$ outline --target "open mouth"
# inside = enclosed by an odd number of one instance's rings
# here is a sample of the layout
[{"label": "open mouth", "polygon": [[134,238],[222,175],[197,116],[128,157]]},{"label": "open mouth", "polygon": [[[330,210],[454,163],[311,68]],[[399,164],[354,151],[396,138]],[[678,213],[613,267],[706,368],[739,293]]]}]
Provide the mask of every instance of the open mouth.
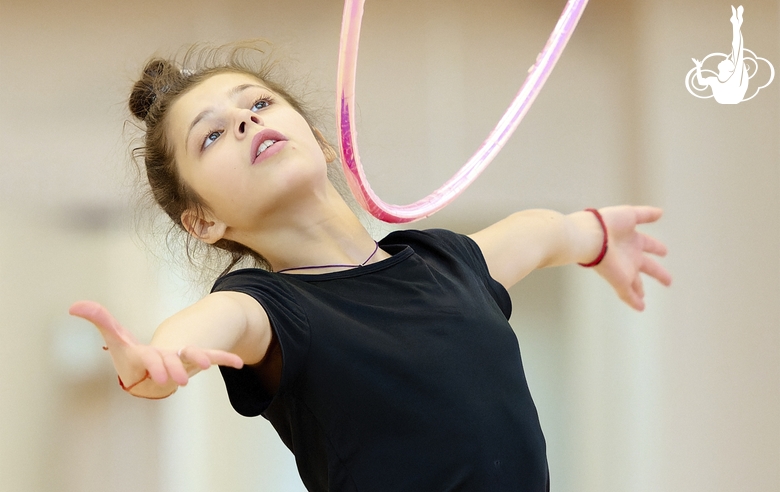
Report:
[{"label": "open mouth", "polygon": [[267,158],[281,150],[287,140],[285,136],[274,130],[266,129],[258,133],[252,140],[252,150],[251,159],[253,163],[256,163]]},{"label": "open mouth", "polygon": [[257,155],[258,155],[263,152],[269,147],[278,141],[276,140],[270,139],[261,143],[261,144],[258,148]]}]

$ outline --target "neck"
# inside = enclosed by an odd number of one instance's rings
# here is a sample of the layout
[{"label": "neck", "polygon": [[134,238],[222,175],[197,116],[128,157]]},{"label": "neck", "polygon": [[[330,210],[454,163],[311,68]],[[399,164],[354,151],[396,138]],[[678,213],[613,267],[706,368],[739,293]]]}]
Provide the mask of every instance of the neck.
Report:
[{"label": "neck", "polygon": [[[262,254],[271,264],[274,271],[293,269],[297,267],[331,265],[359,265],[365,262],[376,246],[375,242],[346,203],[332,186],[328,186],[328,191],[321,197],[314,197],[306,203],[297,204],[294,210],[285,210],[273,217],[264,218],[262,225],[255,230],[242,233],[231,230],[226,234],[226,238],[236,241]],[[345,269],[341,266],[312,269],[307,273],[325,273]],[[369,259],[368,264],[387,258],[389,255],[380,249]]]}]

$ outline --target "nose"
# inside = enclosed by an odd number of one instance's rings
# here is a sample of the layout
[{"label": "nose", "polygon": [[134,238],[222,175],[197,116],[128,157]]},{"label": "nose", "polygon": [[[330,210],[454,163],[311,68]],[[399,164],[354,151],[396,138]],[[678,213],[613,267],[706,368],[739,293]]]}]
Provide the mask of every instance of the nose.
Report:
[{"label": "nose", "polygon": [[262,121],[257,114],[247,109],[241,109],[238,113],[234,127],[236,136],[237,138],[241,138],[247,135],[249,127],[253,125],[261,125]]}]

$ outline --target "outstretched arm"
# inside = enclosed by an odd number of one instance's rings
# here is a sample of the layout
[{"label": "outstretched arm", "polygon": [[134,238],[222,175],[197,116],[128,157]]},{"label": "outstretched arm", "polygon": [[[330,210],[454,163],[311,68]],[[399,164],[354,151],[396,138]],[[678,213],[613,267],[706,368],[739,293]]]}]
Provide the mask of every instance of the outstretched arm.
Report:
[{"label": "outstretched arm", "polygon": [[696,69],[696,75],[697,81],[701,87],[707,87],[710,83],[710,79],[713,79],[713,77],[709,77],[705,78],[702,75],[701,68],[703,62],[692,58],[693,62],[695,63]]},{"label": "outstretched arm", "polygon": [[[598,256],[603,242],[603,232],[598,221],[591,212],[584,211],[566,215],[547,210],[529,210],[517,213],[471,236],[480,247],[493,277],[503,285],[508,288],[537,268],[575,263],[588,263]],[[671,275],[649,255],[666,255],[666,247],[659,241],[636,230],[636,225],[654,222],[659,219],[662,213],[661,209],[650,207],[620,206],[600,209],[608,234],[608,249],[605,257],[595,270],[612,285],[619,297],[634,309],[644,310],[644,293],[640,272],[649,275],[665,285],[671,284]]]},{"label": "outstretched arm", "polygon": [[158,328],[149,344],[141,344],[101,305],[88,301],[76,302],[70,309],[70,314],[81,317],[93,323],[98,329],[103,337],[121,382],[133,395],[148,398],[163,398],[175,392],[178,387],[188,384],[189,377],[213,365],[222,365],[240,368],[244,363],[252,364],[260,361],[265,354],[271,339],[270,324],[264,310],[256,301],[247,295],[234,292],[218,292],[210,295],[166,320]]}]

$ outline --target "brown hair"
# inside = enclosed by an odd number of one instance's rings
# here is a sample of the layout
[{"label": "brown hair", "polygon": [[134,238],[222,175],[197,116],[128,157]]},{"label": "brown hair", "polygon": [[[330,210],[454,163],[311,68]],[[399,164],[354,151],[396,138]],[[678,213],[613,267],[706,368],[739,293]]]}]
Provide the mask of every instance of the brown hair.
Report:
[{"label": "brown hair", "polygon": [[[138,161],[142,161],[150,187],[151,196],[179,229],[185,231],[181,218],[183,212],[191,208],[201,214],[205,206],[203,201],[179,176],[172,149],[166,134],[166,118],[171,105],[180,97],[192,88],[212,76],[221,73],[240,73],[255,77],[270,89],[283,98],[314,128],[312,118],[298,100],[273,79],[277,67],[255,41],[212,48],[195,46],[187,51],[179,63],[174,59],[154,58],[147,62],[141,77],[133,86],[129,100],[129,108],[135,118],[142,122],[145,134],[142,146],[133,149],[133,156]],[[270,263],[259,253],[239,243],[222,238],[213,245],[229,254],[229,263],[222,274],[229,271],[245,258],[253,259],[256,266],[271,270]],[[187,234],[186,246],[187,256],[191,260],[191,236]],[[316,139],[323,145],[319,132],[314,132]]]}]

